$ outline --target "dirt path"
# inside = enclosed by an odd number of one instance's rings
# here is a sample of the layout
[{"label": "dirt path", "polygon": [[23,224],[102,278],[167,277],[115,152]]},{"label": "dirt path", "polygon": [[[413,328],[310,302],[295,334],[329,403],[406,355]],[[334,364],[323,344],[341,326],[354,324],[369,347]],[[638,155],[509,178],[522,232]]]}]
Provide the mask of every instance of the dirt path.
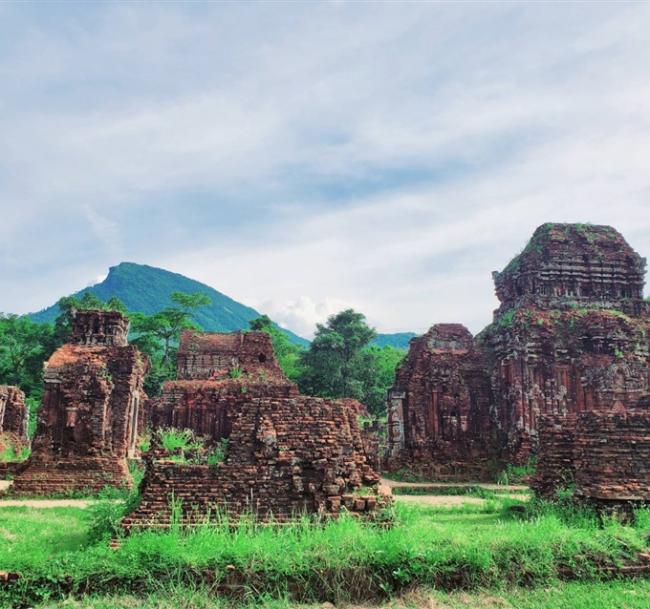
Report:
[{"label": "dirt path", "polygon": [[[70,507],[85,508],[97,501],[90,499],[60,499],[16,498],[9,498],[5,499],[0,496],[0,509],[7,507],[25,507],[41,509],[64,507]],[[7,490],[12,485],[11,481],[0,480],[0,492]]]},{"label": "dirt path", "polygon": [[41,509],[65,507],[70,507],[85,508],[96,502],[95,500],[81,499],[16,499],[4,500],[0,499],[0,509],[7,507],[25,507]]},{"label": "dirt path", "polygon": [[525,485],[501,485],[493,483],[481,483],[463,482],[459,483],[449,482],[408,482],[398,481],[382,478],[380,482],[392,488],[399,487],[432,488],[446,488],[469,487],[480,487],[487,490],[512,492],[513,491],[526,492],[529,488]]},{"label": "dirt path", "polygon": [[496,494],[496,498],[501,499],[509,499],[521,501],[526,502],[531,500],[531,495],[522,493],[511,493],[507,494]]},{"label": "dirt path", "polygon": [[395,495],[395,500],[399,502],[439,507],[451,507],[460,506],[464,504],[483,505],[486,500],[477,497],[453,495],[441,495],[437,496],[431,495]]}]

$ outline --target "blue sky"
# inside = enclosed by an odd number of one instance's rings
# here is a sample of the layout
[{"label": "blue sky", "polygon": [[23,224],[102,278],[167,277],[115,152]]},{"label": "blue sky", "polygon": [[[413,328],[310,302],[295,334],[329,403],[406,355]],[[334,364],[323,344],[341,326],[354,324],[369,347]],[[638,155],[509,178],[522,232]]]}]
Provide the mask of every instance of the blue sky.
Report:
[{"label": "blue sky", "polygon": [[201,280],[308,336],[316,322],[347,305],[360,309],[380,331],[425,330],[433,323],[458,320],[475,332],[487,324],[496,305],[490,273],[505,266],[538,225],[551,220],[602,223],[615,225],[644,257],[650,254],[650,5],[639,3],[232,3],[57,3],[0,4],[0,310],[21,313],[41,308],[105,275],[109,266],[125,260],[157,265]]}]

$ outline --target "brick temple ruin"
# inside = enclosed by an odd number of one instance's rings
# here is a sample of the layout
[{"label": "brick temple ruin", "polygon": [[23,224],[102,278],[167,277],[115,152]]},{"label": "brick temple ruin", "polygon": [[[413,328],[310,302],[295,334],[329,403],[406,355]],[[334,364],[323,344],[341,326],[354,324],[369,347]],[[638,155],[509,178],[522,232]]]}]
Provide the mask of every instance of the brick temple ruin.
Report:
[{"label": "brick temple ruin", "polygon": [[152,405],[152,422],[156,428],[173,427],[190,429],[206,438],[207,443],[216,444],[226,439],[228,443],[223,460],[217,463],[177,463],[157,445],[146,457],[146,472],[141,488],[142,497],[139,507],[123,521],[126,529],[143,526],[168,526],[172,517],[172,500],[180,505],[180,519],[184,522],[201,520],[218,512],[234,517],[249,514],[256,518],[284,520],[302,512],[335,515],[343,509],[360,514],[373,513],[388,500],[380,493],[378,476],[369,464],[357,420],[357,409],[347,400],[333,400],[300,395],[296,386],[285,377],[277,363],[270,338],[266,333],[208,334],[188,331],[182,334],[178,358],[177,380],[165,383],[162,394]]},{"label": "brick temple ruin", "polygon": [[503,272],[495,274],[496,289],[501,305],[495,314],[495,322],[480,336],[490,365],[497,410],[497,428],[512,460],[522,463],[537,448],[537,422],[540,415],[564,415],[588,411],[610,411],[617,401],[632,408],[649,387],[649,350],[650,306],[642,299],[646,263],[612,227],[602,226],[548,224],[538,228],[523,253],[514,258]]},{"label": "brick temple ruin", "polygon": [[16,454],[29,444],[28,429],[29,411],[25,403],[25,395],[20,389],[14,386],[0,385],[0,453],[6,450],[9,450]]},{"label": "brick temple ruin", "polygon": [[537,470],[531,486],[536,494],[547,499],[554,499],[561,490],[574,489],[576,497],[586,500],[604,510],[609,511],[650,503],[650,395],[630,409],[619,403],[612,411],[590,411],[564,416],[543,416],[540,420],[540,445]]},{"label": "brick temple ruin", "polygon": [[[475,338],[463,332],[464,340],[436,341],[442,328],[451,335],[463,326],[448,324],[433,327],[424,337],[412,340],[408,358],[397,372],[395,384],[389,395],[388,467],[407,465],[443,475],[455,461],[472,470],[471,465],[496,457],[503,462],[523,464],[538,450],[540,417],[564,417],[569,428],[579,413],[610,413],[620,405],[633,410],[650,386],[650,304],[642,298],[646,263],[612,227],[571,224],[546,224],[538,228],[523,252],[514,258],[502,272],[493,274],[500,306],[494,313],[494,322]],[[469,369],[477,380],[470,386],[467,381]]]},{"label": "brick temple ruin", "polygon": [[210,437],[214,442],[230,435],[231,425],[230,415],[239,405],[253,397],[266,397],[285,398],[299,395],[298,387],[286,378],[278,364],[268,335],[262,332],[214,333],[202,333],[191,331],[183,331],[179,344],[177,364],[177,380],[165,382],[161,397],[152,400],[150,417],[153,428],[169,427],[190,429],[199,435]]},{"label": "brick temple ruin", "polygon": [[138,437],[145,419],[144,405],[146,397],[143,388],[144,377],[148,369],[148,360],[134,347],[127,344],[129,321],[120,312],[88,310],[76,312],[72,319],[72,338],[49,358],[44,370],[44,397],[38,413],[36,430],[32,445],[32,453],[14,482],[13,492],[20,494],[46,494],[76,491],[98,491],[108,485],[125,486],[130,484],[127,459],[136,453]]},{"label": "brick temple ruin", "polygon": [[492,456],[490,450],[490,408],[492,401],[490,378],[483,364],[483,359],[470,332],[460,324],[437,324],[422,336],[411,340],[408,356],[397,369],[395,386],[389,391],[389,423],[387,464],[389,469],[409,468],[416,464],[429,475],[441,478],[464,476],[482,478],[487,475],[487,460]]}]

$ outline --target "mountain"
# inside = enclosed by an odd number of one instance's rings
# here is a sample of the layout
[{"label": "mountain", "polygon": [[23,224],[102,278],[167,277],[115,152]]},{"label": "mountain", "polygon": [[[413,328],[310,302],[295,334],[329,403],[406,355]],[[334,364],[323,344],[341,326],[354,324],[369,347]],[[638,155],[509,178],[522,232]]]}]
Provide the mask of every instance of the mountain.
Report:
[{"label": "mountain", "polygon": [[378,334],[372,343],[374,345],[381,347],[388,346],[400,349],[408,349],[410,339],[416,337],[418,334],[411,332],[399,332],[401,333]]},{"label": "mountain", "polygon": [[[187,293],[199,292],[208,296],[211,300],[211,304],[196,310],[194,317],[196,322],[206,331],[230,332],[249,328],[248,322],[259,316],[259,312],[232,299],[209,286],[179,274],[154,267],[128,262],[124,262],[110,268],[108,276],[100,283],[76,292],[74,296],[80,296],[89,291],[104,302],[113,296],[120,299],[130,311],[152,314],[171,304],[170,295],[176,291]],[[56,304],[41,311],[27,315],[33,320],[40,323],[53,322],[60,310]],[[291,341],[302,346],[307,346],[309,342],[288,330],[281,328]]]}]

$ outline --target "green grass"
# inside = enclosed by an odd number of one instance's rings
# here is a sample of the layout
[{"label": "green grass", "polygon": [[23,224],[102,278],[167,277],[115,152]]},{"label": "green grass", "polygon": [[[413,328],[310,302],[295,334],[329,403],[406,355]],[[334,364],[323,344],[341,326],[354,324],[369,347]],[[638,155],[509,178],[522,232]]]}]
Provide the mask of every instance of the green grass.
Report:
[{"label": "green grass", "polygon": [[[229,442],[226,437],[216,443],[212,443],[206,438],[197,435],[190,429],[165,428],[157,431],[154,434],[163,449],[169,453],[168,459],[180,463],[189,463],[214,465],[225,461]],[[141,475],[134,475],[134,480],[141,481]]]},{"label": "green grass", "polygon": [[[408,592],[398,598],[384,602],[355,605],[356,609],[583,609],[646,609],[650,604],[650,582],[645,580],[599,583],[564,583],[536,589],[524,588],[513,588],[495,591],[463,592],[448,593],[420,588]],[[208,588],[162,587],[160,591],[148,595],[143,598],[130,595],[91,596],[82,600],[71,599],[39,605],[38,609],[250,609],[263,607],[267,609],[321,609],[321,604],[299,605],[286,598],[277,599],[267,598],[250,600],[219,597]]]},{"label": "green grass", "polygon": [[468,496],[489,499],[497,498],[499,494],[508,494],[512,491],[498,491],[484,488],[479,485],[461,485],[457,486],[439,486],[427,487],[411,486],[393,487],[392,491],[395,496],[407,495],[448,496]]},{"label": "green grass", "polygon": [[86,594],[132,594],[145,599],[159,591],[161,582],[184,590],[209,583],[223,594],[244,598],[274,598],[306,602],[370,600],[385,597],[412,587],[432,587],[445,590],[557,585],[560,574],[595,581],[604,575],[603,567],[626,563],[648,548],[650,512],[640,512],[635,527],[608,521],[601,529],[593,514],[579,510],[558,512],[546,504],[532,505],[525,514],[514,515],[509,507],[520,504],[513,500],[498,500],[479,506],[440,509],[398,504],[393,528],[374,527],[349,517],[318,526],[306,520],[287,526],[256,526],[250,522],[236,528],[223,521],[185,531],[177,528],[164,532],[144,531],[125,538],[119,550],[109,549],[101,531],[107,531],[121,511],[112,504],[101,504],[92,510],[0,508],[0,570],[21,572],[22,578],[0,590],[0,606],[21,602],[35,605],[46,600]]},{"label": "green grass", "polygon": [[39,510],[23,507],[2,507],[0,511],[0,565],[11,565],[22,561],[28,555],[30,564],[45,563],[54,556],[80,550],[86,541],[88,530],[87,514],[80,508],[53,508],[45,510]]},{"label": "green grass", "polygon": [[191,429],[164,428],[158,432],[160,437],[162,448],[171,453],[178,451],[184,451],[190,448],[194,440],[194,435]]},{"label": "green grass", "polygon": [[536,468],[536,458],[531,458],[526,464],[517,466],[510,464],[506,464],[502,471],[499,472],[496,477],[496,483],[505,485],[521,483],[535,474]]}]

